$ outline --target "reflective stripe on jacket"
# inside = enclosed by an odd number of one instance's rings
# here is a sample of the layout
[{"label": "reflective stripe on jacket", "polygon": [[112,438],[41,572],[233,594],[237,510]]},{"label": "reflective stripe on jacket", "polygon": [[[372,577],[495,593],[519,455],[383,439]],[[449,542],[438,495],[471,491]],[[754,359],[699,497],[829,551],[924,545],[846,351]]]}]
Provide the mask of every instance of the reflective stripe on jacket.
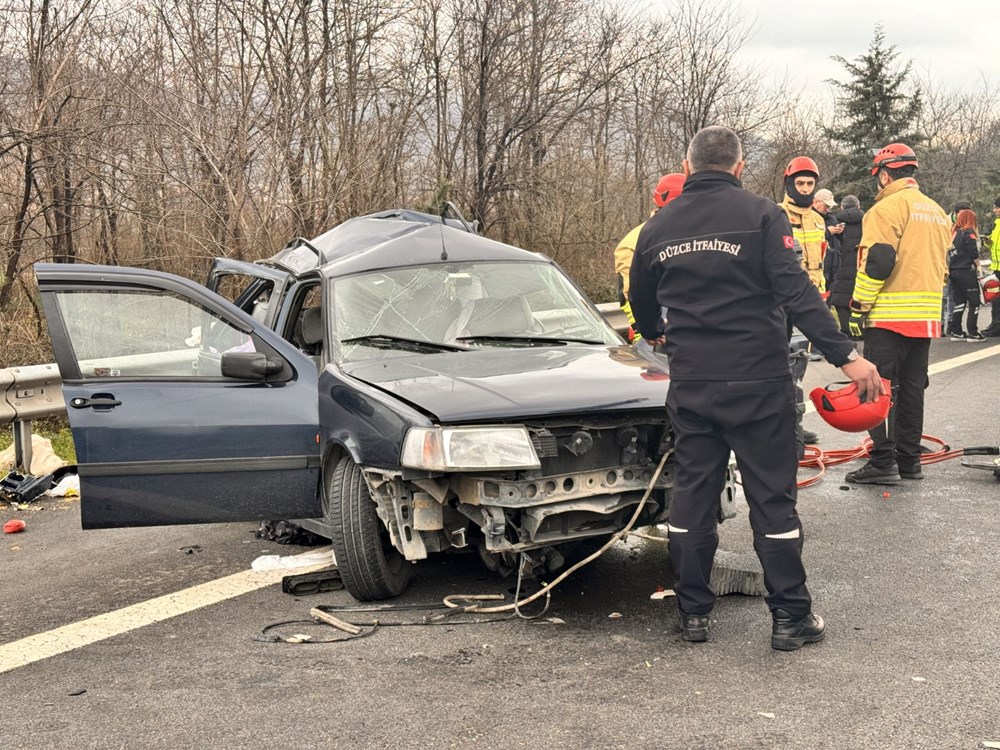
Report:
[{"label": "reflective stripe on jacket", "polygon": [[780,205],[786,214],[792,227],[793,235],[802,248],[802,264],[815,286],[821,291],[825,291],[825,283],[823,271],[823,261],[826,249],[826,223],[824,217],[811,207],[796,206],[787,195]]},{"label": "reflective stripe on jacket", "polygon": [[[872,208],[864,215],[857,275],[853,297],[856,308],[868,313],[867,326],[892,330],[904,336],[917,337],[935,337],[940,335],[941,300],[946,268],[946,253],[951,243],[950,223],[946,214],[937,203],[921,193],[915,180],[905,178],[894,181],[880,191]],[[886,279],[873,278],[867,264],[869,250],[875,245],[888,245],[895,252],[895,263]]]}]

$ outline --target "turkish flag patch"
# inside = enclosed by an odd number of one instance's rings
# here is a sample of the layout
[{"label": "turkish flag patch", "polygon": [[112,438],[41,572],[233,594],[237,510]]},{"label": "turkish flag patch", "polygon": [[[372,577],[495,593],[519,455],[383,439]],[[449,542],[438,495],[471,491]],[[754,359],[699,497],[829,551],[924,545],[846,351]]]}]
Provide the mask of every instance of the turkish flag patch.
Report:
[{"label": "turkish flag patch", "polygon": [[784,246],[789,249],[794,249],[794,241],[793,236],[786,235],[783,236]]}]

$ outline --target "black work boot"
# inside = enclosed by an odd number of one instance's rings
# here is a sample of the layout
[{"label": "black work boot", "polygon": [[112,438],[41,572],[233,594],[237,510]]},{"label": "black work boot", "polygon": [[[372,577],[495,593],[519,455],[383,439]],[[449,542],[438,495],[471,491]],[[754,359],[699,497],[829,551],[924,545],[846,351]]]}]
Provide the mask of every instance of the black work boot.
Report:
[{"label": "black work boot", "polygon": [[803,616],[794,618],[787,612],[781,609],[776,609],[772,614],[773,619],[771,645],[773,649],[787,651],[800,649],[806,643],[815,643],[823,640],[825,633],[825,625],[821,617],[810,613]]},{"label": "black work boot", "polygon": [[679,612],[679,623],[681,636],[683,640],[690,642],[704,642],[708,640],[708,633],[709,629],[710,615],[706,614],[702,615],[693,615]]},{"label": "black work boot", "polygon": [[918,463],[914,465],[899,464],[898,469],[899,474],[902,479],[915,480],[921,480],[925,477],[922,472],[921,465]]},{"label": "black work boot", "polygon": [[845,481],[849,483],[860,484],[871,484],[894,485],[899,483],[901,479],[900,474],[895,466],[884,469],[879,468],[868,462],[862,468],[846,474]]},{"label": "black work boot", "polygon": [[809,430],[803,430],[803,438],[806,444],[817,444],[819,441],[819,437],[817,433]]}]

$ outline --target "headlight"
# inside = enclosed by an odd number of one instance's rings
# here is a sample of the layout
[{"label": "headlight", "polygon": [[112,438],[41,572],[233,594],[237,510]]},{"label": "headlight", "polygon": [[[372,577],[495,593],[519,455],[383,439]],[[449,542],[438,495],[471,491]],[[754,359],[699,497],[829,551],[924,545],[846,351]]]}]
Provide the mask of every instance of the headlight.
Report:
[{"label": "headlight", "polygon": [[403,446],[401,464],[406,467],[434,471],[454,471],[540,468],[540,463],[527,431],[523,426],[498,426],[494,427],[458,427],[412,428],[407,432]]}]

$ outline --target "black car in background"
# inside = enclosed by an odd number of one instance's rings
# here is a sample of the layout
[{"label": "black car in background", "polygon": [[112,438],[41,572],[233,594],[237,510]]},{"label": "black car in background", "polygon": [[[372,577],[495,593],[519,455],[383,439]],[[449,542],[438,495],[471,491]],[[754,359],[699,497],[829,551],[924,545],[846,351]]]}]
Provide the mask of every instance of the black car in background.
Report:
[{"label": "black car in background", "polygon": [[[406,589],[413,563],[435,552],[474,545],[489,568],[508,571],[526,554],[527,566],[543,569],[559,566],[568,547],[604,540],[626,524],[672,439],[664,408],[667,374],[623,342],[579,288],[547,257],[480,237],[463,223],[408,211],[389,211],[353,219],[310,241],[296,240],[271,259],[253,264],[218,258],[205,286],[168,274],[134,268],[44,264],[35,265],[80,464],[83,527],[94,528],[290,518],[330,538],[345,586],[359,600],[390,598]],[[642,513],[642,526],[665,520],[672,472],[669,461]]]}]

